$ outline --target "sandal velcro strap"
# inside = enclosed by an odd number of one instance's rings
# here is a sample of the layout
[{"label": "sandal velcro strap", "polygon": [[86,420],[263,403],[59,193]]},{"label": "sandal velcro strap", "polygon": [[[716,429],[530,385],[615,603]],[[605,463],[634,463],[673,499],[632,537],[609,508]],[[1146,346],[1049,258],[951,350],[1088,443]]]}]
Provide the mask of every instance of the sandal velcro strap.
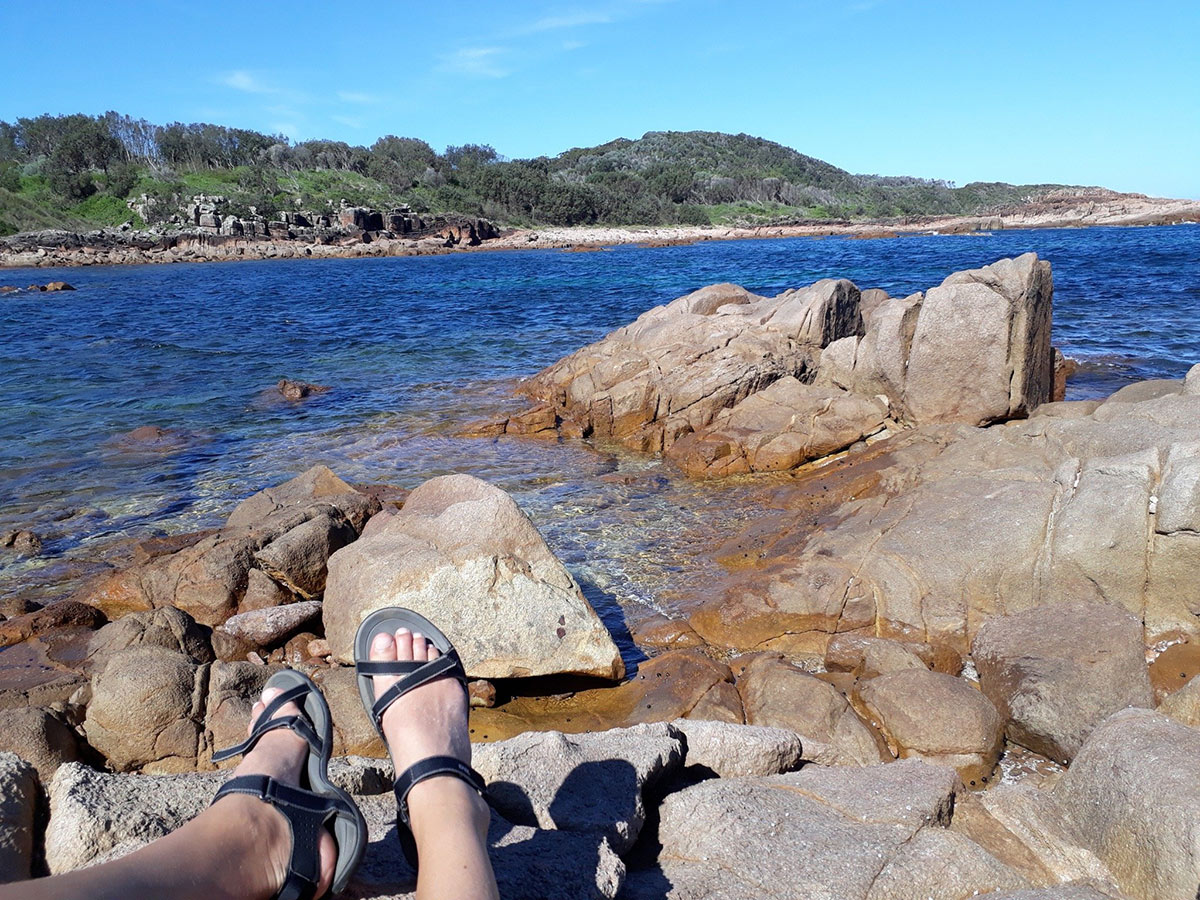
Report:
[{"label": "sandal velcro strap", "polygon": [[402,675],[402,679],[383,692],[375,701],[370,711],[377,728],[382,732],[382,718],[388,707],[405,694],[429,682],[444,677],[453,677],[466,687],[467,680],[464,667],[456,651],[451,650],[431,661],[420,661],[356,662],[356,668],[359,674],[371,677]]},{"label": "sandal velcro strap", "polygon": [[407,802],[407,796],[416,784],[429,778],[449,775],[461,779],[482,796],[486,789],[486,783],[476,771],[460,759],[448,756],[427,757],[412,765],[395,779],[394,790],[398,805],[398,814],[402,823],[407,826],[411,825]]},{"label": "sandal velcro strap", "polygon": [[341,797],[324,795],[281,782],[267,775],[247,775],[232,778],[225,782],[218,791],[213,802],[226,794],[237,793],[250,795],[276,806],[285,806],[299,810],[325,814],[349,810],[349,806]]},{"label": "sandal velcro strap", "polygon": [[309,688],[302,684],[285,690],[269,702],[260,714],[253,729],[246,740],[232,747],[214,752],[212,758],[213,762],[219,762],[237,755],[248,753],[263,735],[273,730],[287,728],[303,738],[314,751],[320,752],[322,742],[302,708],[299,714],[272,718],[284,705],[295,702],[309,693]]},{"label": "sandal velcro strap", "polygon": [[213,802],[229,794],[246,794],[273,805],[283,812],[292,831],[293,849],[287,878],[277,897],[281,900],[310,900],[315,896],[320,876],[319,846],[320,834],[329,818],[344,807],[339,798],[319,795],[313,792],[285,784],[265,775],[249,775],[231,778],[218,790]]}]

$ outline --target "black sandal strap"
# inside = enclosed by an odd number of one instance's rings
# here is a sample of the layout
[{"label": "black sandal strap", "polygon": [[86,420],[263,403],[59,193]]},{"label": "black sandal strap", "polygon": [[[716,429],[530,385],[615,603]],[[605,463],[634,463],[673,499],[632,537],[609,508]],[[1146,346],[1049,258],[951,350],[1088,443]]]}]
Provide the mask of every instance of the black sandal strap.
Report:
[{"label": "black sandal strap", "polygon": [[[388,689],[375,700],[370,712],[378,728],[382,730],[382,717],[389,706],[405,694],[427,683],[442,677],[453,677],[466,687],[467,681],[464,667],[457,653],[452,650],[434,660],[421,663],[415,668],[409,669],[402,679]],[[397,670],[401,664],[394,663],[357,663],[358,671],[362,674],[372,677],[398,674]],[[394,666],[398,668],[377,672],[369,670],[384,666]]]},{"label": "black sandal strap", "polygon": [[407,803],[407,796],[414,786],[424,780],[434,777],[448,775],[456,777],[464,781],[483,797],[486,789],[486,782],[473,768],[458,758],[447,756],[437,756],[426,758],[415,763],[397,777],[394,782],[394,792],[397,798],[399,821],[407,827],[411,827]]},{"label": "black sandal strap", "polygon": [[405,661],[397,660],[395,661],[366,661],[356,662],[356,669],[358,673],[369,677],[405,675],[417,670],[428,664],[428,661],[421,661],[411,660]]},{"label": "black sandal strap", "polygon": [[231,778],[218,791],[214,798],[214,803],[222,797],[234,793],[250,795],[277,808],[288,821],[292,834],[292,851],[287,877],[283,886],[276,896],[280,900],[312,900],[319,885],[320,872],[319,845],[321,833],[329,819],[344,808],[341,798],[326,796],[285,784],[265,775],[249,775]]},{"label": "black sandal strap", "polygon": [[217,762],[250,752],[264,734],[280,728],[286,728],[301,736],[317,753],[321,752],[322,742],[300,704],[301,713],[283,717],[271,718],[285,704],[294,702],[308,694],[310,689],[305,685],[298,685],[283,692],[266,705],[247,739],[237,745],[214,752],[212,761]]}]

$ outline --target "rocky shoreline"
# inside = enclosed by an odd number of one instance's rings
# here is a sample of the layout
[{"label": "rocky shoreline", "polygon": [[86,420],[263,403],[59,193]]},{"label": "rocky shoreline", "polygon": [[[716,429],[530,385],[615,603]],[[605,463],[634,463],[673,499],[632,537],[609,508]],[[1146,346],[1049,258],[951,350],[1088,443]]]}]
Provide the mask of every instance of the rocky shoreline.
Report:
[{"label": "rocky shoreline", "polygon": [[1057,191],[1021,206],[999,209],[987,216],[934,216],[872,221],[823,221],[757,226],[544,227],[501,231],[487,221],[456,216],[435,220],[414,234],[387,230],[379,213],[349,219],[353,224],[325,228],[297,227],[275,222],[261,234],[221,233],[219,228],[190,227],[165,233],[114,229],[83,233],[45,231],[0,238],[0,268],[78,266],[281,259],[312,259],[434,255],[475,250],[549,249],[595,251],[617,245],[668,246],[708,241],[833,236],[880,239],[922,234],[972,234],[1012,229],[1174,225],[1200,222],[1200,201],[1153,198],[1098,189],[1083,191]]},{"label": "rocky shoreline", "polygon": [[339,777],[368,813],[373,841],[353,889],[355,897],[408,897],[413,881],[389,832],[394,817],[382,747],[360,704],[349,652],[360,618],[378,606],[408,605],[440,623],[457,645],[471,680],[471,730],[493,810],[492,855],[505,897],[824,897],[850,900],[1102,898],[1193,900],[1200,882],[1200,596],[1194,574],[1200,564],[1200,365],[1184,379],[1135,383],[1103,401],[1061,402],[1064,374],[1050,340],[1054,280],[1049,263],[1029,254],[952,276],[902,299],[832,278],[769,298],[716,284],[657,308],[524,382],[525,413],[468,427],[480,440],[586,439],[659,455],[696,480],[773,471],[769,500],[712,551],[728,575],[689,615],[629,622],[636,652],[624,652],[525,512],[503,491],[465,474],[435,477],[406,494],[357,490],[322,465],[241,501],[220,529],[139,542],[129,561],[94,578],[68,602],[9,605],[0,624],[0,781],[0,878],[75,868],[125,853],[196,814],[221,781],[210,757],[242,732],[255,693],[279,665],[302,669],[321,684],[332,706]]}]

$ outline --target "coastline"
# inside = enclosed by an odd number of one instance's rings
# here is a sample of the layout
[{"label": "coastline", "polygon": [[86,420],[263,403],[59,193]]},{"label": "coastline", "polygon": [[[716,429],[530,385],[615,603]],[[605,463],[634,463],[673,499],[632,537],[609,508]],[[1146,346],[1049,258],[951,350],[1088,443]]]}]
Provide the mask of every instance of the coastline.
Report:
[{"label": "coastline", "polygon": [[84,233],[49,231],[21,234],[0,241],[0,268],[33,268],[282,259],[362,258],[437,255],[466,252],[551,249],[584,252],[620,245],[655,247],[684,245],[706,241],[809,237],[845,237],[883,239],[922,234],[962,235],[1000,230],[1200,224],[1200,201],[1162,199],[1100,190],[1062,196],[1052,196],[986,216],[928,216],[880,220],[819,222],[750,226],[552,226],[504,231],[499,237],[472,244],[453,235],[437,234],[416,239],[383,232],[346,231],[316,236],[249,238],[194,232],[165,234],[113,230]]}]

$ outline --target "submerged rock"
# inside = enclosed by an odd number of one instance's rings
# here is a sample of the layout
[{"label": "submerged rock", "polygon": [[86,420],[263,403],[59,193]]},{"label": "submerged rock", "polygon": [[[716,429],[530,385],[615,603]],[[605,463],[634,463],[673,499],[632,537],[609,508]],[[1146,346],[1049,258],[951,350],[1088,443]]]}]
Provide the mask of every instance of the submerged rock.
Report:
[{"label": "submerged rock", "polygon": [[284,378],[277,383],[276,388],[285,399],[292,401],[296,401],[306,398],[312,394],[328,392],[331,388],[329,386],[316,384]]},{"label": "submerged rock", "polygon": [[37,556],[41,551],[43,543],[41,539],[36,533],[26,530],[15,530],[0,535],[0,547],[9,548],[21,556]]}]

